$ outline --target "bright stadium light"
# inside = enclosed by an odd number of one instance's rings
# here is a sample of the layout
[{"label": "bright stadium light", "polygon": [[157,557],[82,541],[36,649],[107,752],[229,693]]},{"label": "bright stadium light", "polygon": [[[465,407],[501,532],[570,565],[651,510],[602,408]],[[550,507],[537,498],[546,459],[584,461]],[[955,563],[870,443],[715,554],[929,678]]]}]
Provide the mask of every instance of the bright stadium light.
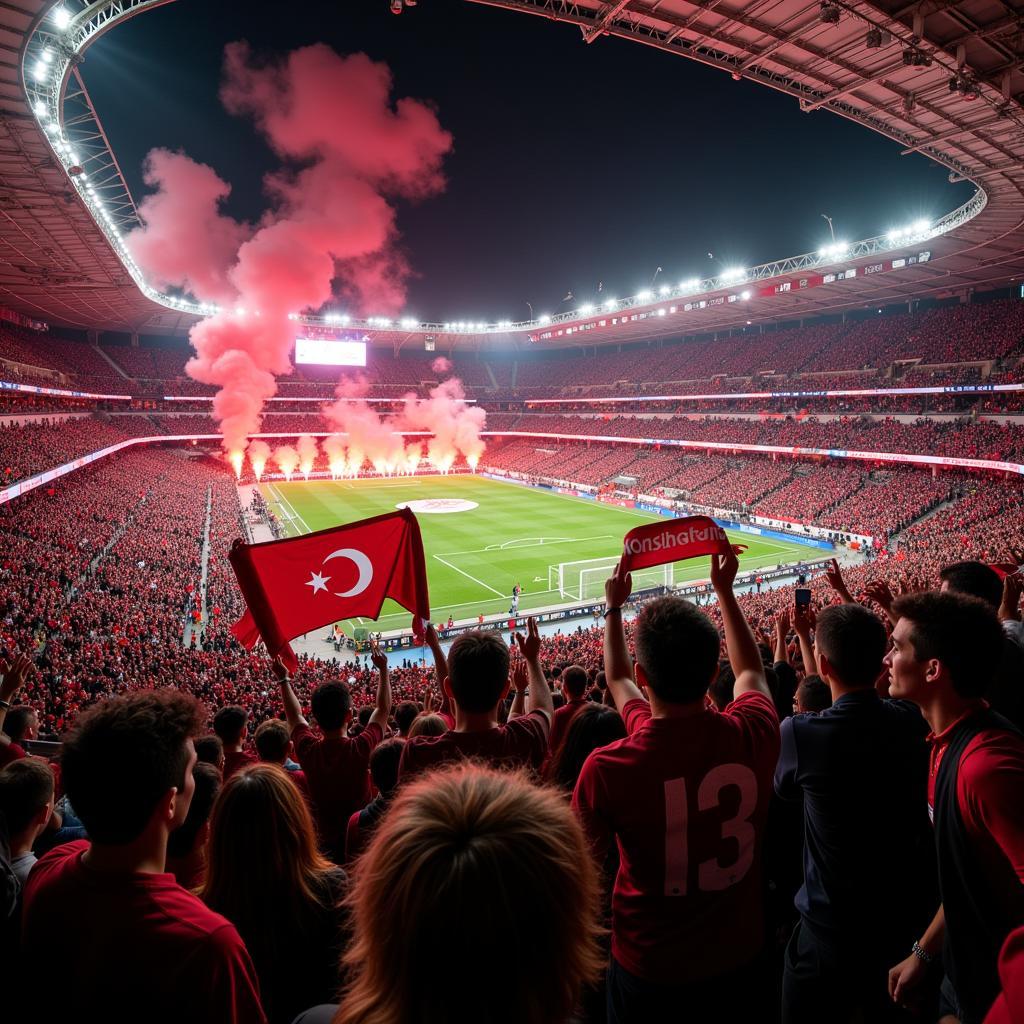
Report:
[{"label": "bright stadium light", "polygon": [[662,296],[667,296],[670,292],[670,288],[666,285],[662,285],[659,289],[659,294]]},{"label": "bright stadium light", "polygon": [[551,318],[550,314],[541,314],[539,319],[539,323],[543,325],[551,323]]},{"label": "bright stadium light", "polygon": [[618,300],[615,298],[606,299],[604,304],[606,309],[611,310],[617,308],[618,304]]},{"label": "bright stadium light", "polygon": [[417,322],[414,318],[410,317],[404,317],[401,321],[401,326],[407,329],[410,329],[416,326]]},{"label": "bright stadium light", "polygon": [[657,309],[657,314],[660,318],[661,317],[665,316],[667,312],[665,308],[664,307]]},{"label": "bright stadium light", "polygon": [[917,219],[912,226],[912,230],[916,233],[926,233],[930,228],[930,222],[926,219]]},{"label": "bright stadium light", "polygon": [[34,111],[37,117],[42,118],[47,117],[47,108],[44,102],[40,101],[37,101],[34,106]]},{"label": "bright stadium light", "polygon": [[749,300],[751,293],[749,290],[744,290],[741,294],[741,299],[744,301]]},{"label": "bright stadium light", "polygon": [[54,51],[49,47],[45,47],[41,53],[41,59],[48,64],[52,62],[54,57]]},{"label": "bright stadium light", "polygon": [[40,82],[45,80],[48,70],[48,66],[43,60],[38,60],[34,66],[33,71],[33,75],[36,80]]},{"label": "bright stadium light", "polygon": [[727,268],[722,274],[723,280],[735,280],[744,278],[746,274],[745,268],[740,267],[733,267],[731,268]]},{"label": "bright stadium light", "polygon": [[636,299],[643,301],[649,301],[653,296],[653,292],[649,289],[644,289],[637,293]]},{"label": "bright stadium light", "polygon": [[53,20],[58,30],[63,31],[68,27],[71,21],[71,14],[62,6],[54,9],[52,13]]},{"label": "bright stadium light", "polygon": [[584,315],[588,315],[593,312],[593,304],[589,303],[584,303],[580,305],[578,312]]},{"label": "bright stadium light", "polygon": [[698,289],[700,285],[700,278],[692,278],[680,284],[681,289],[688,291],[690,291]]},{"label": "bright stadium light", "polygon": [[902,237],[903,233],[903,229],[893,229],[888,232],[887,237],[890,242],[894,242],[898,240]]}]

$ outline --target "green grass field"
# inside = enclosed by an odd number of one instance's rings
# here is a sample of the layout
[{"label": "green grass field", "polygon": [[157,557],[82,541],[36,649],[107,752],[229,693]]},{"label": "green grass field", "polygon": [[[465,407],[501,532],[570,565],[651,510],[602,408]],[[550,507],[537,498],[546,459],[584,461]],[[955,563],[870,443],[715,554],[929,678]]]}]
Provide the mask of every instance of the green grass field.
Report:
[{"label": "green grass field", "polygon": [[[611,563],[621,552],[623,535],[633,527],[659,518],[652,514],[473,476],[454,476],[375,480],[268,483],[260,485],[269,507],[285,522],[291,535],[308,533],[394,510],[399,503],[440,499],[476,503],[471,510],[439,514],[417,513],[427,557],[432,614],[436,621],[451,615],[457,620],[508,612],[514,583],[523,587],[519,611],[572,603],[557,590],[548,590],[548,567],[563,562],[608,558]],[[807,560],[811,550],[805,546],[736,533],[733,539],[749,546],[741,558],[741,571]],[[708,578],[708,559],[702,558],[674,565],[675,583]],[[409,614],[388,601],[374,629],[388,630],[409,628]],[[343,622],[346,631],[370,622]]]}]

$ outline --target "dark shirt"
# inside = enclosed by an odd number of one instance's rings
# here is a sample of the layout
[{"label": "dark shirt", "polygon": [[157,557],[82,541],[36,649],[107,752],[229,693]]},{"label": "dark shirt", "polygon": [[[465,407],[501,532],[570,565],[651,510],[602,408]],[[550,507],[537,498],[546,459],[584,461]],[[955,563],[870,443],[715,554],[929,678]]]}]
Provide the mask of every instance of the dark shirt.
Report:
[{"label": "dark shirt", "polygon": [[[872,688],[842,695],[829,709],[818,713],[794,715],[781,724],[781,750],[775,776],[775,792],[784,799],[803,799],[804,835],[804,881],[796,896],[795,907],[812,932],[821,939],[856,947],[869,935],[874,948],[915,938],[906,928],[923,928],[936,903],[930,825],[927,812],[928,774],[927,724],[916,707],[908,702],[880,699]],[[892,861],[892,850],[901,850],[899,868]],[[884,936],[877,933],[882,921],[886,924]]]}]

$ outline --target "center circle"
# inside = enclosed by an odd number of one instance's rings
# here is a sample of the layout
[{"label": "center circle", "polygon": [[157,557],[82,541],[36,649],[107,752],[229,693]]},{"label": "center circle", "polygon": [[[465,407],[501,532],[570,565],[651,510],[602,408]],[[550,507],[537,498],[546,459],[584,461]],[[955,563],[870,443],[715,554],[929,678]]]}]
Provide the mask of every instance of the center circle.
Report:
[{"label": "center circle", "polygon": [[444,514],[469,511],[478,507],[478,503],[466,500],[441,498],[443,499],[423,499],[397,503],[396,508],[400,509],[407,508],[415,513],[430,514]]}]

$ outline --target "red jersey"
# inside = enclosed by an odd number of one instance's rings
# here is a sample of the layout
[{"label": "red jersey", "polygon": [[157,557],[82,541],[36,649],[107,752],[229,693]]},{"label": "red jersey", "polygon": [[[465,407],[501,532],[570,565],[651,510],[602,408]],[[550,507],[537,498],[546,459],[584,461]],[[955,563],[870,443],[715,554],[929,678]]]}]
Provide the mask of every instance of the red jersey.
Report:
[{"label": "red jersey", "polygon": [[226,781],[237,771],[249,765],[257,763],[257,758],[251,754],[244,751],[226,751],[224,752],[225,762],[223,772],[223,780]]},{"label": "red jersey", "polygon": [[0,744],[0,770],[15,761],[27,756],[26,750],[19,744],[13,741],[6,744]]},{"label": "red jersey", "polygon": [[1024,1019],[1024,926],[1010,933],[1004,944],[999,957],[999,973],[1002,989],[985,1018],[984,1024],[1017,1024]]},{"label": "red jersey", "polygon": [[297,762],[301,764],[312,801],[313,812],[322,846],[329,851],[340,850],[343,844],[347,822],[353,812],[365,806],[370,799],[371,787],[368,767],[370,754],[383,738],[383,731],[379,723],[369,723],[357,738],[338,737],[318,738],[308,725],[298,725],[292,734]]},{"label": "red jersey", "polygon": [[585,697],[568,699],[566,704],[555,710],[552,719],[549,743],[549,748],[552,754],[557,751],[573,718],[579,710],[586,706],[588,702]]},{"label": "red jersey", "polygon": [[448,762],[465,759],[479,760],[495,768],[514,768],[527,767],[539,770],[547,753],[550,727],[547,714],[538,710],[511,720],[505,725],[478,732],[459,732],[451,730],[437,737],[419,736],[408,740],[404,746],[400,761],[399,776],[405,779],[417,773],[437,768]]},{"label": "red jersey", "polygon": [[81,860],[90,843],[84,839],[57,847],[37,862],[24,889],[22,939],[29,991],[46,992],[56,973],[74,994],[75,1013],[85,1019],[110,1021],[195,1022],[203,1024],[265,1024],[257,980],[250,958],[234,926],[178,885],[171,874],[134,873],[127,875],[93,871]]},{"label": "red jersey", "polygon": [[646,700],[629,700],[622,711],[628,737],[594,751],[584,765],[572,799],[601,865],[614,838],[621,857],[612,899],[612,954],[628,972],[655,983],[677,985],[724,974],[751,961],[763,945],[760,851],[779,749],[779,723],[771,698],[759,692],[747,692],[720,713],[705,706],[682,718],[653,718]]},{"label": "red jersey", "polygon": [[[1024,739],[1012,733],[996,730],[984,730],[971,740],[962,754],[957,774],[957,804],[967,837],[983,868],[983,875],[1001,900],[1013,901],[1015,919],[1024,921],[1024,817],[1021,813],[1020,795],[1024,790]],[[939,734],[930,736],[931,751],[928,794],[929,814],[933,814],[935,782],[952,730],[963,720],[963,716]]]}]

